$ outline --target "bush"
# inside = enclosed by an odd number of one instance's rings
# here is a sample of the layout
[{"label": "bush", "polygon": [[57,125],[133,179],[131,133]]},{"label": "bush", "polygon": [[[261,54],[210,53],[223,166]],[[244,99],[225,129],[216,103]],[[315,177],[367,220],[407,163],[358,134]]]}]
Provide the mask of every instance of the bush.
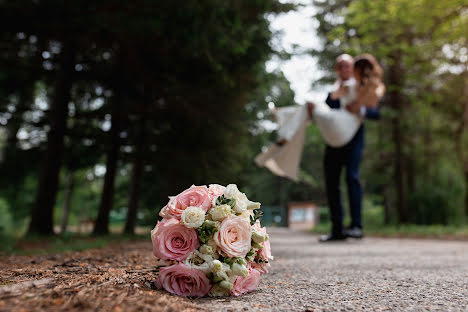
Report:
[{"label": "bush", "polygon": [[8,205],[5,200],[1,199],[0,200],[0,240],[1,250],[5,250],[10,248],[11,247],[12,239],[11,235],[12,225],[12,219],[11,215],[9,211]]},{"label": "bush", "polygon": [[364,196],[363,201],[363,208],[362,213],[363,227],[366,229],[375,229],[380,228],[385,225],[384,222],[384,208],[382,204],[380,204],[381,200],[379,196]]},{"label": "bush", "polygon": [[0,199],[0,235],[6,235],[11,229],[12,222],[12,218],[9,212],[9,210],[8,205],[6,201],[2,199]]},{"label": "bush", "polygon": [[463,220],[463,183],[458,174],[454,173],[449,170],[437,169],[437,175],[431,181],[419,185],[414,193],[408,195],[409,222],[415,224],[429,225],[436,224],[460,224]]}]

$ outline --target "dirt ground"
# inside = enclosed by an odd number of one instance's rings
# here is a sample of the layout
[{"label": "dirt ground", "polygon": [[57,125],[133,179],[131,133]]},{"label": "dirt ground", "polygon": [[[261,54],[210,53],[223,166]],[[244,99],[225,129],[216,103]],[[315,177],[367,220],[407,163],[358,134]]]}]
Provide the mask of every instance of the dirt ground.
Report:
[{"label": "dirt ground", "polygon": [[104,248],[71,253],[42,256],[0,256],[0,312],[23,311],[110,311],[114,312],[141,311],[202,311],[188,299],[177,297],[152,289],[152,283],[156,274],[154,267],[155,262],[152,253],[151,242],[126,242],[121,245],[114,243]]}]

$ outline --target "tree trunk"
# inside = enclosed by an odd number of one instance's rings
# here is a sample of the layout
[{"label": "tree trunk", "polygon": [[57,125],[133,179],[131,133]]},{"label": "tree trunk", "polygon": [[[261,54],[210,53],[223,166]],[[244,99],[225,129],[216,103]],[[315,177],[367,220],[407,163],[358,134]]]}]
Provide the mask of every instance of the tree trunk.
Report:
[{"label": "tree trunk", "polygon": [[465,101],[464,106],[462,117],[457,129],[455,137],[456,141],[456,148],[457,156],[461,164],[462,168],[464,172],[465,182],[465,193],[464,208],[465,216],[468,217],[468,157],[465,153],[464,142],[464,134],[466,129],[468,125],[468,69],[464,76],[464,97]]},{"label": "tree trunk", "polygon": [[112,123],[110,131],[111,142],[110,143],[110,147],[107,153],[106,167],[106,171],[104,179],[104,184],[97,218],[94,225],[93,234],[98,235],[109,234],[109,215],[112,208],[115,188],[115,181],[118,157],[121,144],[120,135],[121,129],[120,118],[115,112],[112,116]]},{"label": "tree trunk", "polygon": [[465,210],[465,217],[468,217],[468,166],[465,170],[464,174],[465,180],[465,198],[464,202],[465,206],[464,212]]},{"label": "tree trunk", "polygon": [[76,51],[74,45],[70,42],[64,42],[62,55],[60,60],[56,83],[51,103],[49,116],[50,120],[50,126],[44,160],[43,160],[35,202],[32,208],[32,214],[29,226],[28,234],[32,234],[49,235],[53,234],[53,211],[56,200],[56,196],[58,189],[59,175],[64,147],[64,139],[68,114],[68,105],[70,100],[75,60]]},{"label": "tree trunk", "polygon": [[[395,183],[397,190],[397,202],[398,218],[400,223],[407,223],[408,220],[406,204],[406,196],[404,187],[403,148],[402,138],[399,117],[395,117],[392,122],[393,126],[393,131],[392,131],[395,148],[394,171],[394,177]],[[398,116],[402,116],[399,113]]]},{"label": "tree trunk", "polygon": [[463,122],[463,131],[459,139],[460,156],[462,160],[462,164],[464,168],[465,178],[465,216],[468,217],[468,157],[465,155],[463,147],[463,133],[466,129],[468,124],[468,69],[467,67],[465,73],[464,96],[465,102],[463,116],[462,118]]},{"label": "tree trunk", "polygon": [[140,194],[141,179],[142,179],[144,167],[144,151],[146,135],[146,119],[144,115],[143,115],[140,121],[139,126],[138,136],[136,144],[136,150],[134,158],[132,175],[131,182],[131,190],[128,205],[128,209],[124,233],[129,234],[134,234]]},{"label": "tree trunk", "polygon": [[409,193],[411,194],[415,192],[415,184],[416,186],[415,177],[415,171],[414,150],[414,145],[413,138],[409,138],[408,143],[408,153],[406,156],[406,173],[408,192]]},{"label": "tree trunk", "polygon": [[384,223],[385,225],[389,225],[390,224],[392,219],[391,216],[391,208],[392,206],[390,200],[391,202],[391,196],[389,195],[390,191],[388,187],[385,187],[384,190],[383,198],[384,212]]},{"label": "tree trunk", "polygon": [[65,233],[67,228],[69,216],[71,208],[71,200],[73,192],[74,186],[74,174],[73,172],[69,172],[67,176],[67,183],[65,192],[64,197],[64,201],[63,212],[61,222],[60,233]]},{"label": "tree trunk", "polygon": [[401,66],[400,52],[398,52],[393,54],[393,62],[389,69],[389,83],[390,87],[389,96],[389,100],[396,113],[392,120],[392,137],[395,149],[394,154],[394,182],[396,187],[397,199],[397,205],[398,219],[399,223],[408,223],[408,215],[405,190],[404,185],[404,168],[403,163],[404,159],[403,150],[403,137],[401,131],[401,120],[403,116],[403,111],[402,102],[403,98],[401,92],[401,81],[402,77],[400,65]]},{"label": "tree trunk", "polygon": [[[377,140],[378,148],[378,159],[380,160],[375,168],[376,172],[384,172],[385,168],[389,166],[389,164],[384,154],[384,143],[388,140],[384,136],[388,127],[384,120],[378,123],[377,129],[378,141]],[[381,187],[383,194],[383,200],[384,218],[383,222],[387,225],[391,223],[391,208],[392,208],[390,200],[391,200],[391,196],[389,196],[390,191],[390,187],[388,184],[384,183]],[[388,104],[387,102],[383,105]]]},{"label": "tree trunk", "polygon": [[425,181],[429,181],[429,179],[432,173],[432,165],[431,167],[432,161],[432,144],[431,146],[432,139],[430,126],[430,122],[431,122],[430,118],[426,118],[425,123],[424,136],[423,141],[424,139],[424,157],[423,162],[425,170],[422,173],[422,179]]}]

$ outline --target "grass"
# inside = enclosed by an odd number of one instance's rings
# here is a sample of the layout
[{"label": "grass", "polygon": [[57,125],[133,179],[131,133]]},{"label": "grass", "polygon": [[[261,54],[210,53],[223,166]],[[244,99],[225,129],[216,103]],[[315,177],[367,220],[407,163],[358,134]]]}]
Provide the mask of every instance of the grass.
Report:
[{"label": "grass", "polygon": [[[427,238],[450,239],[455,239],[468,240],[468,225],[461,225],[457,226],[453,225],[419,225],[415,224],[395,225],[389,225],[366,223],[364,220],[364,233],[366,236],[389,237]],[[329,233],[331,226],[329,222],[324,222],[319,224],[311,230],[315,233],[322,234]]]},{"label": "grass", "polygon": [[[149,241],[149,236],[150,228],[138,228],[136,232],[140,234],[130,236],[120,234],[122,230],[122,225],[110,225],[111,234],[103,236],[92,236],[88,234],[68,232],[64,234],[47,237],[30,237],[24,238],[12,235],[8,236],[4,235],[0,235],[0,254],[17,255],[37,255],[62,253],[76,251],[80,251],[93,248],[102,248],[112,243],[123,241],[144,240]],[[468,240],[468,225],[417,225],[413,224],[403,225],[383,225],[381,214],[377,209],[368,209],[364,211],[365,236],[392,237],[431,238],[450,239],[457,239]],[[330,223],[326,221],[317,225],[311,232],[321,234],[328,233],[330,229]],[[328,215],[322,215],[321,220],[328,220]]]},{"label": "grass", "polygon": [[[88,234],[74,233],[68,232],[63,234],[46,237],[16,237],[12,235],[8,235],[0,236],[0,254],[17,255],[36,255],[62,253],[76,251],[80,251],[93,248],[102,248],[113,242],[143,240],[149,241],[149,231],[148,229],[147,234],[127,235],[119,234],[119,230],[111,226],[111,234],[100,236],[92,236]],[[145,233],[147,229],[139,229],[138,233]]]},{"label": "grass", "polygon": [[[383,207],[378,205],[374,205],[372,201],[365,199],[363,205],[363,214],[362,214],[364,229],[364,234],[367,236],[390,237],[426,238],[449,239],[453,239],[468,240],[468,224],[461,218],[458,219],[459,225],[447,225],[439,224],[431,225],[409,224],[401,224],[403,225],[394,224],[384,225],[384,214]],[[328,209],[325,207],[319,207],[320,222],[316,227],[311,230],[315,233],[322,234],[329,233],[331,228]],[[345,225],[350,223],[350,218],[346,215],[344,222]]]}]

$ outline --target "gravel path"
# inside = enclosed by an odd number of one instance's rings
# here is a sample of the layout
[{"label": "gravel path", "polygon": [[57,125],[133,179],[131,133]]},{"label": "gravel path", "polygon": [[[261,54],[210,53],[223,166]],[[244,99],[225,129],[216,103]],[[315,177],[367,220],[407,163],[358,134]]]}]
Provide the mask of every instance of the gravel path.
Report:
[{"label": "gravel path", "polygon": [[235,298],[213,299],[207,298],[192,300],[198,307],[213,311],[354,311],[358,310],[377,311],[468,311],[468,242],[432,240],[392,239],[367,238],[360,241],[352,240],[342,243],[318,244],[316,236],[304,233],[296,233],[278,229],[269,229],[274,257],[271,274],[264,275],[258,290],[250,294]]},{"label": "gravel path", "polygon": [[358,311],[468,311],[468,242],[433,240],[387,239],[368,238],[341,243],[319,244],[316,236],[306,233],[296,233],[281,229],[269,229],[274,257],[271,273],[263,276],[259,289],[252,293],[240,297],[191,299],[174,296],[148,287],[156,274],[154,267],[155,262],[149,241],[117,242],[104,248],[56,255],[30,256],[0,256],[0,312],[25,311],[102,311],[107,312],[156,311]]}]

